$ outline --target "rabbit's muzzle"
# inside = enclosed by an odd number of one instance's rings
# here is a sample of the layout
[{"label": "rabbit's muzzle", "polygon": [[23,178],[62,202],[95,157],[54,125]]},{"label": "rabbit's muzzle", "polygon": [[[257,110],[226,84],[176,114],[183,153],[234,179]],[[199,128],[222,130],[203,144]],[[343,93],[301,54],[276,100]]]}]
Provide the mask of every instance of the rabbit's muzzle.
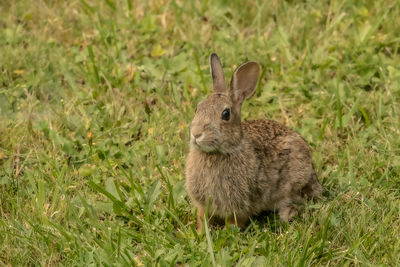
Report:
[{"label": "rabbit's muzzle", "polygon": [[214,144],[215,142],[216,141],[212,138],[213,134],[209,131],[209,125],[202,125],[192,124],[192,126],[190,132],[190,144],[194,146],[197,149],[205,152],[209,152],[215,150]]}]

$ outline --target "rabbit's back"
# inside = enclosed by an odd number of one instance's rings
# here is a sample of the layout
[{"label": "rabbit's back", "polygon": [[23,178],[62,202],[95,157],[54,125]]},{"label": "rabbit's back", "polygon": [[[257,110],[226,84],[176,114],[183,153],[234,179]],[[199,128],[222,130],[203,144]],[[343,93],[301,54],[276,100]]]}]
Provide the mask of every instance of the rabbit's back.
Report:
[{"label": "rabbit's back", "polygon": [[311,154],[309,146],[299,134],[283,125],[275,121],[267,120],[256,120],[252,121],[243,122],[243,130],[244,138],[248,140],[252,145],[255,154],[259,161],[259,166],[257,178],[257,187],[253,189],[254,208],[258,211],[267,209],[278,209],[284,204],[302,202],[302,197],[318,197],[322,191],[313,168]]},{"label": "rabbit's back", "polygon": [[264,119],[259,120],[243,121],[242,126],[245,137],[251,142],[256,149],[263,150],[271,151],[276,149],[275,146],[280,142],[281,138],[291,135],[298,135],[297,133],[290,129],[286,126],[278,122]]}]

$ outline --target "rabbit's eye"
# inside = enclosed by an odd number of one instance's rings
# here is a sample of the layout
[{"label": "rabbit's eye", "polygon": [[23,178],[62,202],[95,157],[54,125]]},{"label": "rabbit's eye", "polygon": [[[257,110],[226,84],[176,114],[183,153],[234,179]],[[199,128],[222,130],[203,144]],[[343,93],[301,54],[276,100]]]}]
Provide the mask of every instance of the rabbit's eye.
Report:
[{"label": "rabbit's eye", "polygon": [[229,109],[225,109],[222,113],[221,116],[222,120],[224,120],[228,121],[230,118],[230,113]]}]

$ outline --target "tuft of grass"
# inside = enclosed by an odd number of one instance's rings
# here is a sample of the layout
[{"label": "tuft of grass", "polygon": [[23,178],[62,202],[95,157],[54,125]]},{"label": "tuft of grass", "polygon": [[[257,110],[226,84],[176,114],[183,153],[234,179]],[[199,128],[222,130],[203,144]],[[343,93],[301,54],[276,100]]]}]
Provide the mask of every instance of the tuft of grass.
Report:
[{"label": "tuft of grass", "polygon": [[[376,1],[277,1],[245,3],[237,1],[183,1],[163,0],[141,1],[85,0],[33,2],[22,0],[3,3],[0,7],[0,263],[8,266],[31,265],[205,265],[270,265],[295,266],[318,265],[397,265],[400,260],[400,134],[399,130],[400,76],[399,57],[400,7],[396,1],[386,1],[384,5]],[[312,145],[315,167],[325,189],[323,201],[308,203],[292,223],[283,225],[274,215],[255,217],[248,228],[241,231],[234,226],[206,231],[205,235],[197,235],[194,210],[184,189],[184,161],[187,150],[188,130],[195,106],[210,90],[211,80],[207,58],[211,52],[217,52],[222,59],[226,76],[231,75],[236,66],[246,60],[257,60],[264,69],[255,97],[245,103],[242,114],[245,119],[265,117],[283,122],[297,131]]]}]

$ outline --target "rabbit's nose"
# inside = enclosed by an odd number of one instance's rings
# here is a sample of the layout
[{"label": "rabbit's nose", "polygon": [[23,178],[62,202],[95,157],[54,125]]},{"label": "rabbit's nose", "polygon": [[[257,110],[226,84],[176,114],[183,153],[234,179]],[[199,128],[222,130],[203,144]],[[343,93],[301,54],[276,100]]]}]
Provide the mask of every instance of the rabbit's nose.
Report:
[{"label": "rabbit's nose", "polygon": [[191,134],[191,138],[194,140],[192,141],[198,142],[202,140],[204,136],[204,132],[199,128],[195,128],[193,130],[192,128]]},{"label": "rabbit's nose", "polygon": [[199,134],[194,134],[194,138],[197,139],[204,134],[202,133],[197,133]]},{"label": "rabbit's nose", "polygon": [[200,127],[196,125],[194,125],[193,127],[192,125],[191,132],[192,138],[196,140],[197,139],[201,137],[203,133],[203,131],[202,127]]},{"label": "rabbit's nose", "polygon": [[192,132],[192,138],[195,142],[199,142],[202,141],[203,137],[204,137],[204,133],[197,133],[193,134]]}]

